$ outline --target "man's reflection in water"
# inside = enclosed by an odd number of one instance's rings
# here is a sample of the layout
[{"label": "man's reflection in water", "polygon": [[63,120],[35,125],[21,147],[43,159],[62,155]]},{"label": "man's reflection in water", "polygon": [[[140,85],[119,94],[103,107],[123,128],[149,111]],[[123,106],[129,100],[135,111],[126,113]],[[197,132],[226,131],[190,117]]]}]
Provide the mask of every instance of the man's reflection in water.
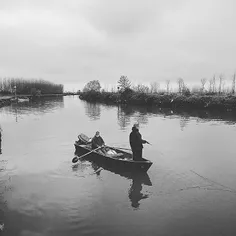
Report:
[{"label": "man's reflection in water", "polygon": [[132,182],[131,186],[129,190],[129,198],[131,202],[131,206],[136,209],[138,209],[140,205],[140,201],[143,199],[149,198],[147,197],[150,195],[141,193],[142,189],[142,185],[152,186],[152,184],[147,173],[136,173],[130,178],[132,178]]}]

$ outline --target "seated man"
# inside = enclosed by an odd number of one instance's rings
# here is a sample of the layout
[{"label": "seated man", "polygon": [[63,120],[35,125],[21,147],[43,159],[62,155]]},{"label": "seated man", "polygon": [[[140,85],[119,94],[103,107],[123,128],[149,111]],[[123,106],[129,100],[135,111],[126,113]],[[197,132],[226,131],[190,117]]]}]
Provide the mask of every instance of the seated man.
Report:
[{"label": "seated man", "polygon": [[105,146],[105,142],[104,141],[100,135],[99,131],[97,131],[95,135],[92,139],[92,149],[95,149],[99,147],[103,147],[102,148],[97,150],[100,151],[104,154],[106,154],[106,151],[104,147]]},{"label": "seated man", "polygon": [[116,151],[111,149],[110,148],[105,146],[105,142],[104,141],[100,135],[99,131],[97,131],[95,135],[92,139],[92,149],[95,149],[99,147],[103,147],[102,148],[97,150],[98,153],[99,151],[99,153],[114,157],[122,156],[124,154],[120,153],[116,153]]}]

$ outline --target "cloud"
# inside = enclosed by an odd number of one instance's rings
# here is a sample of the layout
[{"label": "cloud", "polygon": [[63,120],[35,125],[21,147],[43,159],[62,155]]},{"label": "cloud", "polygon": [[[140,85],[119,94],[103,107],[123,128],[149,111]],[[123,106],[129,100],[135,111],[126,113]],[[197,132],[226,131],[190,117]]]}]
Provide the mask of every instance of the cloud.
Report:
[{"label": "cloud", "polygon": [[43,233],[40,233],[28,230],[24,230],[20,232],[20,236],[44,236],[45,235],[44,231]]},{"label": "cloud", "polygon": [[[12,4],[13,7],[6,8],[0,12],[0,23],[1,35],[0,39],[2,52],[0,56],[0,61],[1,63],[0,70],[11,71],[9,75],[28,76],[40,76],[56,74],[63,74],[72,69],[72,73],[79,55],[83,55],[86,47],[90,51],[97,46],[100,42],[104,40],[104,36],[99,32],[84,19],[83,16],[74,16],[60,10],[49,7],[43,8],[45,7],[37,8],[35,5],[33,6],[22,4],[19,8]],[[28,1],[22,1],[25,3]]]},{"label": "cloud", "polygon": [[158,10],[157,5],[158,1],[153,0],[141,1],[127,1],[123,0],[117,1],[101,0],[103,1],[93,1],[97,3],[93,8],[90,15],[90,19],[96,27],[108,33],[108,35],[119,36],[119,35],[128,34],[128,35],[144,30],[152,21],[156,17]]},{"label": "cloud", "polygon": [[228,75],[234,72],[236,56],[236,22],[234,18],[234,11],[236,4],[233,0],[201,0],[197,1],[191,0],[181,0],[177,1],[165,0],[148,0],[144,1],[130,0],[113,1],[109,0],[47,0],[33,1],[1,0],[0,5],[0,76],[39,77],[61,83],[84,83],[97,78],[104,83],[116,83],[122,73],[126,75],[133,81],[140,82],[145,80],[149,81],[170,79],[174,81],[179,77],[183,77],[188,82],[199,80],[203,77],[209,77],[216,73],[224,73]]}]

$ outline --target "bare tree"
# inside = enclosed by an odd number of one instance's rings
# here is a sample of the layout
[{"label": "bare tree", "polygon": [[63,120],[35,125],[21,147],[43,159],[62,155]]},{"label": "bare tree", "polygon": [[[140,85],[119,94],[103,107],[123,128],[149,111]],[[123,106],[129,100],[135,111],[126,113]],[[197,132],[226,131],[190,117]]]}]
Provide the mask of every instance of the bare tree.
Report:
[{"label": "bare tree", "polygon": [[170,80],[166,80],[166,86],[167,94],[169,94]]},{"label": "bare tree", "polygon": [[205,88],[205,83],[206,85],[207,79],[206,78],[202,78],[201,81],[202,86],[201,91],[204,92]]},{"label": "bare tree", "polygon": [[137,84],[139,85],[133,87],[134,91],[141,93],[148,93],[149,91],[149,87],[145,85],[141,84]]},{"label": "bare tree", "polygon": [[209,91],[210,93],[214,91],[213,86],[213,79],[210,79],[209,82]]},{"label": "bare tree", "polygon": [[235,86],[236,78],[236,74],[234,73],[232,81],[232,94],[235,94]]},{"label": "bare tree", "polygon": [[227,87],[225,90],[225,81],[223,81],[222,84],[222,91],[221,89],[222,93],[227,93]]},{"label": "bare tree", "polygon": [[185,86],[184,81],[182,78],[179,78],[177,81],[179,93],[182,93]]},{"label": "bare tree", "polygon": [[212,92],[215,93],[216,91],[216,83],[215,74],[212,79]]},{"label": "bare tree", "polygon": [[153,93],[157,93],[160,86],[158,82],[153,82],[151,83],[150,84],[150,92]]},{"label": "bare tree", "polygon": [[224,81],[223,75],[220,75],[219,78],[219,94],[222,93],[222,87],[223,79]]}]

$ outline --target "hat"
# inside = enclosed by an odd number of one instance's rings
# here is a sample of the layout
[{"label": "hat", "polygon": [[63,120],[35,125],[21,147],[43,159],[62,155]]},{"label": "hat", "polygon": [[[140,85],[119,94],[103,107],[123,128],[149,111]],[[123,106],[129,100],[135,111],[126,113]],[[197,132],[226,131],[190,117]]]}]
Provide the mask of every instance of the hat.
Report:
[{"label": "hat", "polygon": [[137,128],[138,130],[139,126],[139,123],[137,122],[135,123],[134,123],[133,127]]}]

